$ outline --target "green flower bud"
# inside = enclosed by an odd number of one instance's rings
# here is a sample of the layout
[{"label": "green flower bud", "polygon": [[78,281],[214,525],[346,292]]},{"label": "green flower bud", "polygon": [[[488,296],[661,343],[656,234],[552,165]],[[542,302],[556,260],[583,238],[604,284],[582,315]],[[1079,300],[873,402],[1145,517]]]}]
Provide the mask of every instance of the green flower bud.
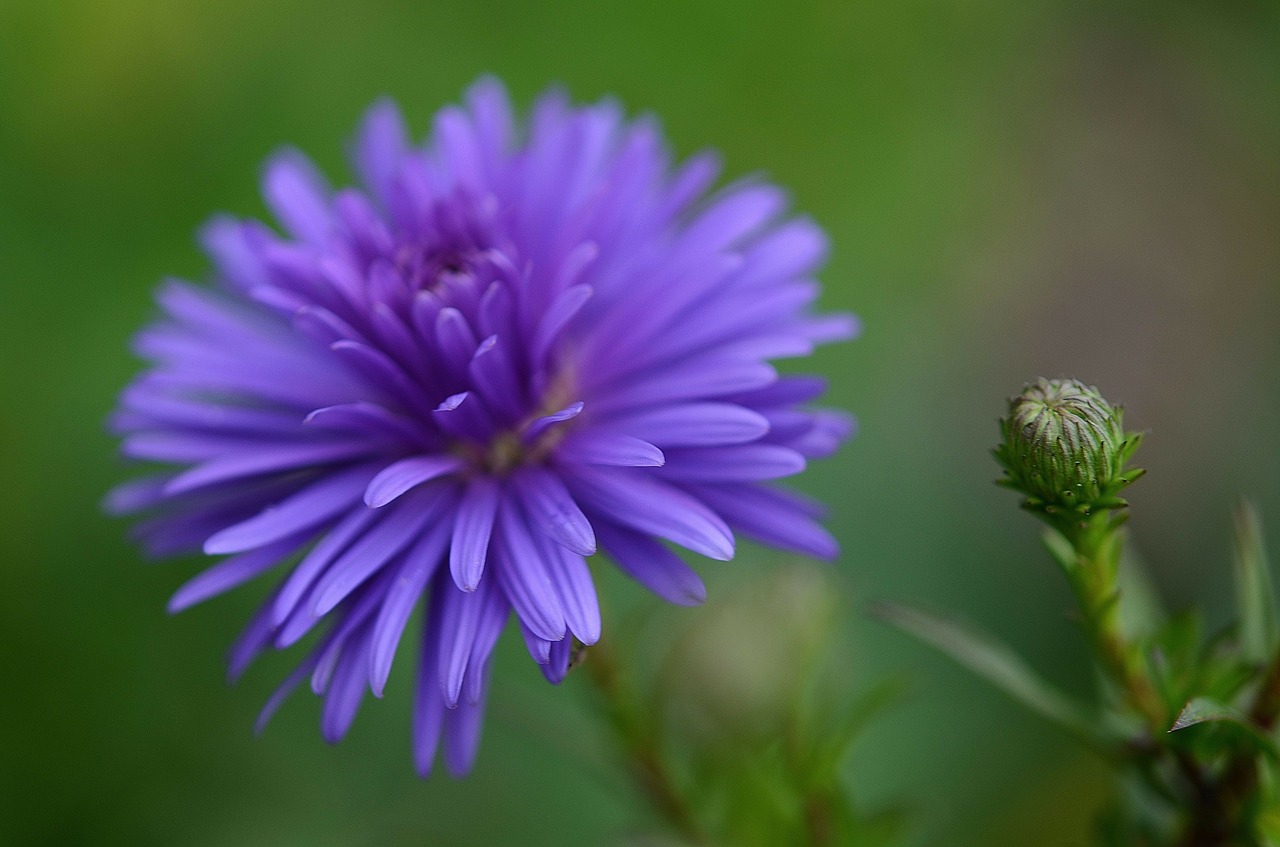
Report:
[{"label": "green flower bud", "polygon": [[1008,416],[1001,420],[1003,443],[993,452],[1008,474],[1000,483],[1026,494],[1026,508],[1056,514],[1066,511],[1087,515],[1097,509],[1119,508],[1127,504],[1115,495],[1143,473],[1139,470],[1125,471],[1125,465],[1141,441],[1141,435],[1124,433],[1122,408],[1110,405],[1095,388],[1074,380],[1039,380],[1010,401]]}]

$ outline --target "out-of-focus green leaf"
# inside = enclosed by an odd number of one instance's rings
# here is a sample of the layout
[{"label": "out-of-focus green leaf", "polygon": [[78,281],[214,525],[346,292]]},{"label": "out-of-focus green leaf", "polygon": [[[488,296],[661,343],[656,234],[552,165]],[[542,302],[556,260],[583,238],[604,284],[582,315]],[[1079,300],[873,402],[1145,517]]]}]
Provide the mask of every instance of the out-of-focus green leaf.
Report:
[{"label": "out-of-focus green leaf", "polygon": [[1051,556],[1069,577],[1078,568],[1076,551],[1066,537],[1058,530],[1049,528],[1042,535],[1042,541]]},{"label": "out-of-focus green leaf", "polygon": [[991,636],[963,623],[916,609],[892,603],[880,603],[872,611],[877,617],[933,646],[1036,713],[1067,730],[1091,747],[1104,750],[1105,745],[1093,722],[1088,719],[1084,709],[1042,679],[1011,649]]},{"label": "out-of-focus green leaf", "polygon": [[1121,554],[1118,572],[1118,581],[1120,597],[1119,619],[1122,632],[1131,639],[1140,639],[1158,631],[1164,626],[1168,618],[1168,614],[1139,555],[1127,544]]},{"label": "out-of-focus green leaf", "polygon": [[1240,730],[1239,737],[1245,739],[1255,751],[1264,753],[1273,759],[1280,758],[1280,754],[1275,743],[1269,736],[1237,709],[1206,697],[1197,697],[1188,702],[1167,732],[1174,733],[1202,724],[1219,724]]},{"label": "out-of-focus green leaf", "polygon": [[812,765],[807,770],[812,785],[828,782],[835,778],[841,765],[866,727],[890,706],[900,700],[906,688],[906,681],[901,678],[890,678],[879,683],[863,694],[841,715],[834,721],[834,725],[815,740]]},{"label": "out-of-focus green leaf", "polygon": [[1261,665],[1269,662],[1280,644],[1280,628],[1260,519],[1255,508],[1247,501],[1242,501],[1235,513],[1236,546],[1235,565],[1237,600],[1241,617],[1239,626],[1241,649],[1246,660]]}]

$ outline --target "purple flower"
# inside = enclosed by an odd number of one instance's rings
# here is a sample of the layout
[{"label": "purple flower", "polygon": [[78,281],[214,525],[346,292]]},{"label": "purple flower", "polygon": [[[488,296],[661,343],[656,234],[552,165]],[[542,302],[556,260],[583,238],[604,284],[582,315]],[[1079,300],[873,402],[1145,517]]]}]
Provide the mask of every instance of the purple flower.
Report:
[{"label": "purple flower", "polygon": [[637,581],[673,603],[696,604],[706,597],[700,578],[663,541],[724,561],[734,555],[734,532],[776,546],[830,559],[837,549],[811,502],[770,483],[833,451],[851,431],[850,417],[805,406],[824,391],[820,378],[778,375],[767,360],[807,355],[816,344],[854,335],[853,318],[810,314],[826,242],[813,222],[783,216],[786,196],[774,186],[750,181],[704,196],[719,171],[714,155],[699,155],[672,171],[659,129],[650,120],[628,122],[615,102],[575,109],[555,90],[538,98],[526,128],[516,125],[502,85],[485,78],[468,91],[464,106],[442,109],[425,146],[411,145],[395,105],[375,104],[357,134],[351,154],[363,188],[333,190],[301,152],[282,151],[266,165],[262,191],[284,234],[256,221],[217,217],[201,233],[216,270],[214,288],[169,281],[158,294],[164,317],[138,334],[135,349],[153,365],[125,391],[113,421],[126,457],[168,465],[167,471],[117,487],[107,505],[118,513],[148,512],[137,533],[154,557],[199,550],[225,558],[181,587],[168,606],[178,611],[275,569],[284,573],[231,651],[233,678],[265,649],[289,647],[326,621],[311,651],[265,707],[260,725],[303,679],[323,698],[322,732],[330,742],[345,735],[368,688],[380,697],[411,612],[425,608],[413,726],[416,766],[428,774],[441,738],[449,772],[466,773],[476,754],[493,647],[512,610],[533,659],[554,684],[566,674],[573,639],[591,645],[602,627],[587,558],[599,550]]}]

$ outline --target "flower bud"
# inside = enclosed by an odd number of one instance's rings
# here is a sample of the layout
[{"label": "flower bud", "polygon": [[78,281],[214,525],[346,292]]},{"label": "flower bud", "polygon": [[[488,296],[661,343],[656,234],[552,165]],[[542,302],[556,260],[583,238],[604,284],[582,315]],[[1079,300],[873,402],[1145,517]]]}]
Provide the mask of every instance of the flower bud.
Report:
[{"label": "flower bud", "polygon": [[1139,469],[1126,472],[1124,466],[1140,442],[1139,434],[1125,434],[1122,423],[1122,408],[1110,405],[1095,388],[1074,380],[1039,380],[1010,401],[1008,416],[1000,421],[1004,442],[993,452],[1008,474],[1000,483],[1026,494],[1026,507],[1051,513],[1067,510],[1086,515],[1098,508],[1118,508],[1126,504],[1115,494],[1143,473]]}]

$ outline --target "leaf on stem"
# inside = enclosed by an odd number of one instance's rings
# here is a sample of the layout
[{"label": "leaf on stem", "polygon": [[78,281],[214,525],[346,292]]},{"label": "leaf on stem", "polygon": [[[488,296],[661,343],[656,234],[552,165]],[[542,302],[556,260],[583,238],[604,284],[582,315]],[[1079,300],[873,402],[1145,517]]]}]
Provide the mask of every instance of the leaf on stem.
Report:
[{"label": "leaf on stem", "polygon": [[963,623],[934,614],[892,603],[879,603],[872,609],[873,615],[934,647],[1036,713],[1065,729],[1092,747],[1103,748],[1105,744],[1083,708],[1045,682],[1011,649],[991,636]]},{"label": "leaf on stem", "polygon": [[1260,728],[1237,709],[1206,697],[1198,697],[1188,701],[1167,732],[1172,733],[1184,730],[1194,726],[1211,723],[1232,727],[1242,731],[1242,735],[1254,748],[1255,752],[1263,752],[1273,759],[1280,758],[1280,751],[1273,740]]},{"label": "leaf on stem", "polygon": [[1259,665],[1269,662],[1280,644],[1280,627],[1259,516],[1251,503],[1242,500],[1235,514],[1236,547],[1235,552],[1235,569],[1238,605],[1241,617],[1239,628],[1242,654],[1247,661]]}]

